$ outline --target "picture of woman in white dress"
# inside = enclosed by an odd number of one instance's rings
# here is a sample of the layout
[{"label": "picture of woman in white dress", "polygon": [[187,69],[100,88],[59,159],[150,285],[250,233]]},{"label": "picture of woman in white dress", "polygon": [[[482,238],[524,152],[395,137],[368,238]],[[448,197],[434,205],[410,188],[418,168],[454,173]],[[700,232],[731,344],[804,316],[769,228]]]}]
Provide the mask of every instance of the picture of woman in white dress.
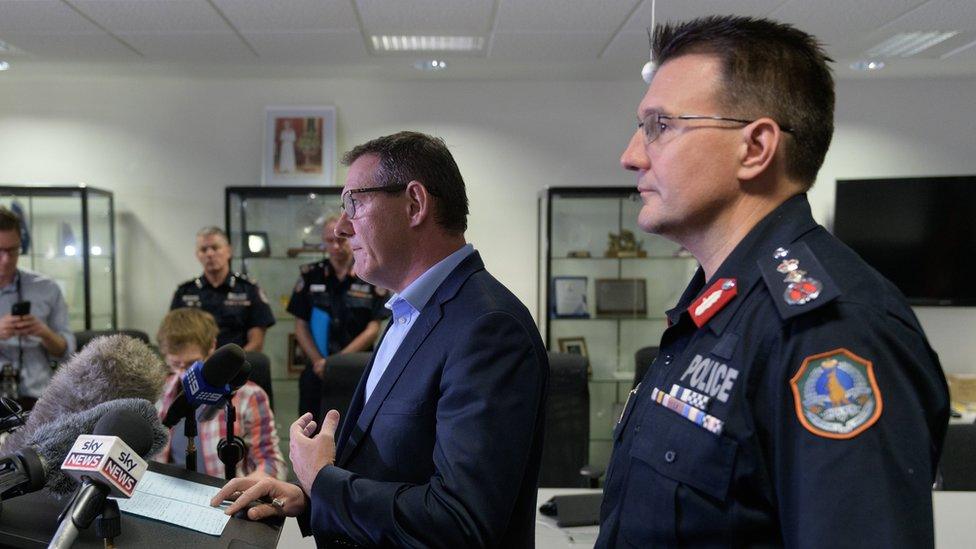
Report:
[{"label": "picture of woman in white dress", "polygon": [[288,174],[296,172],[296,161],[295,148],[296,134],[292,126],[291,121],[287,119],[283,121],[283,128],[279,135],[279,148],[278,163],[276,173]]}]

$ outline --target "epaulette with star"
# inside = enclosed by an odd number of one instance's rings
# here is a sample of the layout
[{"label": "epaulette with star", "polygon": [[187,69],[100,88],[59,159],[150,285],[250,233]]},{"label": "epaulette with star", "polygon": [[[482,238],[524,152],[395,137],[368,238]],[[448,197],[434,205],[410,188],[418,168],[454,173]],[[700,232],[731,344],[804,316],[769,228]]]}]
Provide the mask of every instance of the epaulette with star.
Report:
[{"label": "epaulette with star", "polygon": [[804,243],[798,242],[787,246],[779,247],[760,258],[757,262],[765,282],[773,297],[774,302],[781,316],[785,320],[818,308],[830,302],[840,295],[840,291],[808,246]]}]

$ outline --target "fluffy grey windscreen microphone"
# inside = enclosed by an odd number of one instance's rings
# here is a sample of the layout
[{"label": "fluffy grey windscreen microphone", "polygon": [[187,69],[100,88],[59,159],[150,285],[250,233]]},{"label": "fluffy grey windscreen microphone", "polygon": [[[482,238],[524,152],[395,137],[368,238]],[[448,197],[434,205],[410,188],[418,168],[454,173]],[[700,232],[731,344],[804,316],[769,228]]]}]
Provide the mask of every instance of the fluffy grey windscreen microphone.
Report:
[{"label": "fluffy grey windscreen microphone", "polygon": [[154,402],[159,399],[168,369],[156,353],[140,340],[122,335],[113,335],[93,339],[81,350],[60,366],[28,417],[25,425],[10,435],[0,451],[5,453],[23,447],[25,441],[29,440],[37,428],[55,420],[63,415],[88,410],[101,403],[122,398],[139,398]]},{"label": "fluffy grey windscreen microphone", "polygon": [[[162,426],[153,403],[143,399],[127,398],[105,402],[85,411],[66,415],[38,428],[26,442],[26,446],[32,448],[41,456],[47,478],[46,487],[55,495],[63,496],[72,493],[78,486],[77,481],[62,472],[60,467],[75,441],[80,435],[92,433],[101,419],[111,415],[123,416],[134,424],[125,425],[124,431],[130,432],[142,429],[150,431],[145,438],[151,438],[151,444],[148,449],[139,455],[146,459],[160,452],[167,442],[168,430]],[[106,434],[107,435],[122,436],[123,432]]]}]

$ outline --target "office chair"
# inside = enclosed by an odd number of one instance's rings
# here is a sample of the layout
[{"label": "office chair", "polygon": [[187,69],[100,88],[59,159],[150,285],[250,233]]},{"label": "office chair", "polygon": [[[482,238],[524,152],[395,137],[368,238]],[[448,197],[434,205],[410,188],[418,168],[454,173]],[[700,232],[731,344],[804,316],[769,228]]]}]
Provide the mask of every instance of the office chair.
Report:
[{"label": "office chair", "polygon": [[941,489],[948,491],[976,491],[976,424],[950,424],[947,431],[939,467],[941,480]]},{"label": "office chair", "polygon": [[76,341],[76,351],[79,351],[93,339],[100,336],[117,335],[125,335],[139,340],[150,345],[150,338],[145,332],[134,329],[121,329],[119,330],[86,330],[75,332],[74,334]]},{"label": "office chair", "polygon": [[322,383],[321,408],[317,420],[321,420],[330,409],[337,409],[340,413],[340,422],[336,432],[340,431],[342,423],[348,415],[347,412],[353,396],[367,364],[372,356],[372,352],[354,352],[356,353],[334,354],[327,357],[325,378]]},{"label": "office chair", "polygon": [[549,352],[550,371],[548,397],[546,407],[545,431],[539,481],[539,487],[585,487],[590,485],[602,475],[602,471],[596,471],[588,466],[590,409],[587,372],[589,364],[587,357],[577,354]]},{"label": "office chair", "polygon": [[659,352],[659,347],[655,346],[648,346],[637,350],[635,354],[635,376],[632,388],[636,387],[645,376],[650,365],[655,359]]}]

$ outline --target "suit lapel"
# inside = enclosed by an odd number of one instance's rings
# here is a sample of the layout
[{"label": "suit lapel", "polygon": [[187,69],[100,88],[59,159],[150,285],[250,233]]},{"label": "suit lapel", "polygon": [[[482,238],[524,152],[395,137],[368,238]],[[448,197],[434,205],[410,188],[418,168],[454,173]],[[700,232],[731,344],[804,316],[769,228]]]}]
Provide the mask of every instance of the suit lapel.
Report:
[{"label": "suit lapel", "polygon": [[[351,405],[349,421],[343,425],[341,438],[343,442],[336,463],[342,467],[349,459],[369,428],[380,406],[392,389],[416,352],[443,316],[442,305],[456,295],[463,283],[475,272],[484,268],[479,254],[474,252],[462,261],[435,292],[420,314],[396,352],[364,406],[362,402],[365,397],[365,384],[373,365],[371,360],[369,368],[364,372]],[[354,410],[359,414],[354,425],[352,419]]]}]

